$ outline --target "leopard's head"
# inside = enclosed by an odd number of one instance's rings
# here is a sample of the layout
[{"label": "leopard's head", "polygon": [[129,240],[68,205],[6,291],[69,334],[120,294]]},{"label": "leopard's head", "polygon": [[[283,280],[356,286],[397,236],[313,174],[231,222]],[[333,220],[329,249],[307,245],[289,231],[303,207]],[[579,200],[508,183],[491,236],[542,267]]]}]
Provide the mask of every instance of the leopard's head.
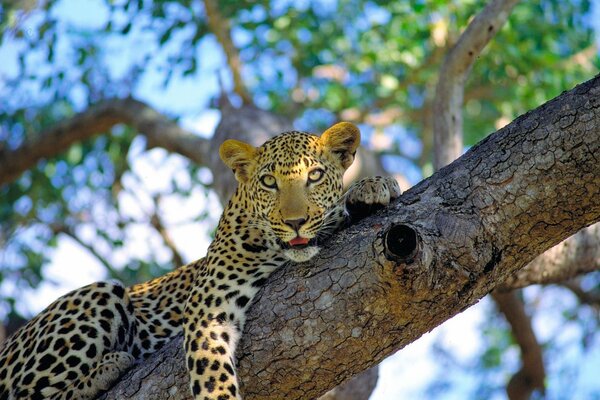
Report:
[{"label": "leopard's head", "polygon": [[320,137],[304,132],[287,132],[270,139],[258,148],[236,140],[226,140],[220,148],[220,157],[234,172],[239,185],[236,197],[245,202],[253,225],[261,228],[264,234],[275,238],[277,244],[287,258],[299,262],[308,260],[318,252],[319,232],[327,228],[328,212],[343,193],[342,177],[345,171],[353,162],[355,153],[360,141],[360,131],[354,124],[343,122],[335,125],[325,131]]}]

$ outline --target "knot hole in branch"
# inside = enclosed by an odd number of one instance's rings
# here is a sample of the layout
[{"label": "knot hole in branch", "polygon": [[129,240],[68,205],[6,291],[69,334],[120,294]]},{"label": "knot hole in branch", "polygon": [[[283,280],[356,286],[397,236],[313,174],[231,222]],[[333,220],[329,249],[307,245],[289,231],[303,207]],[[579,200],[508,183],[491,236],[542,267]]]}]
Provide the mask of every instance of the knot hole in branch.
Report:
[{"label": "knot hole in branch", "polygon": [[384,239],[385,255],[387,259],[391,261],[408,263],[413,261],[419,250],[419,240],[416,231],[408,225],[401,224],[392,226],[385,234]]}]

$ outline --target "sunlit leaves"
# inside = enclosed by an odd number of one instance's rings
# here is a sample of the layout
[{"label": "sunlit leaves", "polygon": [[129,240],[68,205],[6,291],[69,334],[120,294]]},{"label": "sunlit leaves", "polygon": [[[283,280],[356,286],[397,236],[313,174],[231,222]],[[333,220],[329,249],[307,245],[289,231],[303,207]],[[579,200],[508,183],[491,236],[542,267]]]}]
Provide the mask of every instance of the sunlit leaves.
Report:
[{"label": "sunlit leaves", "polygon": [[[364,124],[365,138],[375,144],[378,135],[388,135],[384,164],[411,172],[414,180],[431,172],[431,107],[440,64],[469,21],[487,3],[483,0],[421,1],[346,0],[259,1],[219,0],[219,12],[230,21],[234,43],[240,51],[243,78],[257,104],[296,119],[297,127],[315,131],[342,118]],[[200,51],[203,44],[216,42],[208,28],[202,1],[103,1],[104,13],[96,27],[78,23],[80,15],[70,20],[56,10],[64,1],[48,0],[38,9],[20,10],[17,2],[3,2],[0,12],[0,45],[9,42],[16,54],[13,67],[7,65],[4,85],[0,87],[0,151],[11,151],[45,129],[105,98],[133,95],[148,75],[167,88],[174,79],[185,77],[201,91],[207,88],[192,79],[202,74],[216,80],[216,67],[206,68],[219,54]],[[137,228],[148,224],[154,212],[166,213],[157,199],[171,196],[200,199],[199,203],[208,204],[205,171],[185,161],[155,189],[131,165],[140,158],[151,157],[138,133],[120,125],[98,137],[72,146],[65,153],[41,162],[14,182],[0,188],[0,282],[17,282],[18,289],[36,285],[44,278],[43,270],[59,237],[70,236],[106,263],[105,270],[127,283],[147,279],[173,267],[157,235],[144,237],[141,248],[158,250],[124,255],[122,250],[139,237]],[[598,73],[600,62],[593,41],[588,1],[540,0],[518,3],[504,28],[497,34],[475,64],[467,83],[464,108],[466,144],[471,144],[526,111]],[[489,326],[485,332],[487,348],[475,368],[496,372],[508,349],[515,350],[505,327]],[[585,343],[597,324],[581,322],[590,316],[572,308],[563,311],[565,323],[575,321],[586,328]],[[490,378],[488,387],[480,387],[479,398],[485,398],[503,384]],[[209,216],[207,209],[199,207],[188,222],[198,225]],[[159,161],[147,167],[156,175],[169,164],[158,156]],[[3,309],[14,310],[14,299],[9,297]],[[440,379],[438,390],[446,390],[450,383]]]}]

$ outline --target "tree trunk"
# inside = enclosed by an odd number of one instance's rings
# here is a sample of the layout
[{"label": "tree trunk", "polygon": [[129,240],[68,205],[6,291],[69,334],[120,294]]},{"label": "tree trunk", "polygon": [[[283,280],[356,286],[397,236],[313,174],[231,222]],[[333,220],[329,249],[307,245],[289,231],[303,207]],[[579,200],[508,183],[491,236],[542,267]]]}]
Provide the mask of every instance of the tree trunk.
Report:
[{"label": "tree trunk", "polygon": [[[250,312],[238,352],[242,391],[247,399],[313,399],[344,380],[375,364],[476,302],[542,252],[600,219],[600,75],[520,118],[484,140],[459,159],[407,192],[389,208],[334,236],[327,247],[312,262],[289,266],[276,271],[255,300]],[[129,374],[107,394],[106,399],[189,398],[180,338]]]}]

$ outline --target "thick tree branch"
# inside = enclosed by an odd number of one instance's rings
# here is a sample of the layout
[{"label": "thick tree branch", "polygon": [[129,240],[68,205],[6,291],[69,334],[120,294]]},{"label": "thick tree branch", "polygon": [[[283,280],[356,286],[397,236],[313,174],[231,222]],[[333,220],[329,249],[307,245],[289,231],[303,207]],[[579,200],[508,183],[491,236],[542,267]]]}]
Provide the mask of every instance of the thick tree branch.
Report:
[{"label": "thick tree branch", "polygon": [[560,283],[583,274],[600,270],[600,224],[595,224],[580,231],[571,237],[538,256],[524,268],[518,271],[503,284],[503,288],[519,288],[534,284]]},{"label": "thick tree branch", "polygon": [[519,0],[492,0],[471,22],[456,44],[447,55],[442,65],[436,90],[436,94],[434,102],[434,168],[438,169],[452,162],[454,158],[447,158],[448,153],[439,151],[443,149],[451,149],[450,153],[458,154],[462,153],[462,109],[465,83],[472,66],[483,49],[505,23],[513,7]]},{"label": "thick tree branch", "polygon": [[521,358],[522,364],[520,370],[511,377],[507,386],[506,391],[510,400],[525,400],[529,399],[534,391],[538,390],[542,395],[545,391],[544,383],[545,377],[545,370],[542,349],[538,342],[532,326],[531,319],[526,312],[524,303],[518,296],[516,291],[496,291],[492,292],[492,296],[498,307],[510,325],[512,334],[521,351]]},{"label": "thick tree branch", "polygon": [[[492,0],[471,22],[456,44],[448,54],[442,66],[436,92],[433,120],[434,130],[434,168],[439,169],[457,158],[462,151],[463,143],[462,118],[462,107],[464,99],[464,89],[467,77],[476,59],[487,44],[506,21],[516,1],[510,0]],[[535,389],[544,391],[545,371],[541,347],[537,341],[531,322],[523,304],[514,292],[495,292],[492,297],[510,325],[512,334],[521,349],[522,366],[520,370],[511,377],[506,389],[510,400],[528,399]]]},{"label": "thick tree branch", "polygon": [[92,137],[98,134],[108,132],[115,124],[125,124],[130,125],[146,137],[148,147],[162,147],[171,152],[177,153],[189,158],[198,164],[203,164],[209,150],[207,140],[199,137],[181,128],[174,122],[142,102],[128,98],[106,100],[75,116],[51,128],[37,134],[23,143],[20,147],[14,150],[0,149],[0,185],[15,180],[25,171],[33,167],[41,159],[52,157],[69,148],[72,144]]},{"label": "thick tree branch", "polygon": [[[476,302],[536,256],[586,226],[600,220],[600,77],[596,77],[520,118],[484,140],[456,161],[408,191],[392,206],[335,236],[315,260],[276,271],[251,307],[238,353],[240,376],[247,399],[313,399],[353,375],[373,365]],[[188,398],[187,381],[180,340],[176,340],[126,377],[108,394],[107,399],[153,398],[147,390],[166,385],[172,399]]]}]

